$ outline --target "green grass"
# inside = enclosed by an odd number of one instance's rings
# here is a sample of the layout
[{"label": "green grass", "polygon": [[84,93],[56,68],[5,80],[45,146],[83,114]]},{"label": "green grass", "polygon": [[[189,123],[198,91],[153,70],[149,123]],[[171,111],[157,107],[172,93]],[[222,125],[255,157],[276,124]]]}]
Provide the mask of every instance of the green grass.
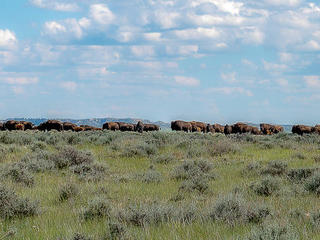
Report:
[{"label": "green grass", "polygon": [[[301,137],[290,134],[282,134],[278,136],[226,136],[219,134],[193,134],[164,132],[139,134],[102,131],[104,132],[59,133],[55,132],[46,133],[38,132],[0,132],[0,146],[7,150],[0,151],[0,175],[5,165],[20,161],[23,156],[32,152],[35,142],[45,142],[45,150],[52,154],[71,142],[74,149],[92,151],[96,163],[106,164],[107,168],[104,178],[99,181],[87,181],[72,173],[70,168],[49,170],[33,174],[35,182],[33,186],[28,187],[9,178],[0,176],[0,182],[16,192],[18,196],[40,201],[40,212],[37,216],[6,219],[0,219],[0,239],[72,239],[76,232],[99,240],[108,235],[108,222],[122,221],[126,229],[126,239],[243,239],[260,224],[240,222],[232,226],[224,222],[208,219],[207,214],[218,199],[231,193],[239,192],[247,202],[268,206],[272,214],[265,219],[266,224],[271,221],[292,226],[297,232],[300,239],[320,239],[320,228],[312,224],[310,214],[319,210],[320,206],[319,196],[304,190],[304,183],[292,183],[285,174],[279,177],[280,189],[270,196],[258,196],[250,187],[252,183],[256,183],[265,177],[261,172],[256,173],[243,171],[250,163],[260,163],[262,169],[271,161],[280,161],[288,164],[288,170],[294,168],[316,168],[319,164],[314,160],[314,156],[320,156],[320,136],[313,135]],[[182,207],[194,204],[198,210],[199,217],[193,223],[186,223],[173,219],[155,224],[138,227],[119,219],[118,213],[133,204],[144,204],[158,203],[164,205]],[[216,177],[209,180],[209,189],[202,193],[196,191],[188,192],[178,191],[182,181],[173,178],[173,170],[185,160],[201,160],[209,161],[213,166],[212,172]],[[109,218],[97,218],[85,221],[81,216],[90,201],[97,197],[104,198],[109,201],[113,212]],[[68,182],[76,184],[79,190],[78,194],[65,201],[59,201],[59,190]],[[150,166],[162,176],[161,182],[143,182],[138,176],[148,171]],[[174,157],[167,163],[155,163],[154,158],[160,154],[168,154]],[[290,217],[290,212],[299,210],[302,214],[301,218]],[[11,229],[15,229],[15,235],[4,237]]]}]

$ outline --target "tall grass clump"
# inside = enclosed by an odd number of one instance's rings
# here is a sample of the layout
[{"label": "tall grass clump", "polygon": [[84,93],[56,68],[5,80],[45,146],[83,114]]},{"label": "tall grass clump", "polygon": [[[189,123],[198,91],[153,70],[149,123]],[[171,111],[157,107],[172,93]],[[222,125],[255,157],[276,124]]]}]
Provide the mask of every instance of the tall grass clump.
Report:
[{"label": "tall grass clump", "polygon": [[196,176],[207,176],[209,177],[213,168],[213,164],[206,160],[189,160],[185,161],[173,169],[172,175],[174,179],[181,180],[189,179]]},{"label": "tall grass clump", "polygon": [[88,203],[88,205],[84,210],[82,214],[83,218],[86,220],[88,220],[96,218],[103,218],[107,217],[108,219],[111,215],[111,212],[112,208],[110,202],[105,199],[100,197],[96,197]]},{"label": "tall grass clump", "polygon": [[296,183],[300,183],[304,181],[312,175],[316,169],[314,168],[299,168],[297,169],[293,169],[289,170],[288,175],[289,180]]},{"label": "tall grass clump", "polygon": [[59,190],[59,201],[65,201],[71,198],[72,198],[76,197],[79,193],[79,189],[78,186],[72,183],[69,183],[62,185]]},{"label": "tall grass clump", "polygon": [[159,172],[152,168],[150,168],[150,169],[143,173],[137,175],[138,179],[145,183],[160,183],[162,181],[163,177],[160,172]]},{"label": "tall grass clump", "polygon": [[264,174],[268,175],[277,176],[284,175],[286,173],[288,165],[287,164],[287,163],[280,161],[272,161],[267,164],[267,166],[263,169],[262,169],[261,173]]},{"label": "tall grass clump", "polygon": [[1,184],[0,187],[0,217],[4,219],[8,219],[16,217],[25,217],[37,215],[39,212],[39,207],[38,202],[29,200],[30,199],[25,198],[21,198],[17,196],[15,192]]},{"label": "tall grass clump", "polygon": [[3,168],[2,172],[1,177],[5,179],[6,178],[11,178],[14,182],[23,184],[24,185],[30,187],[34,185],[34,177],[30,171],[28,169],[23,163],[12,163],[14,164],[9,164]]},{"label": "tall grass clump", "polygon": [[258,182],[254,183],[250,186],[251,188],[256,194],[264,196],[269,196],[273,194],[280,189],[280,182],[279,180],[274,178],[275,177],[267,176]]},{"label": "tall grass clump", "polygon": [[311,177],[306,180],[305,185],[304,185],[306,190],[310,192],[315,193],[318,195],[320,195],[320,172],[315,172],[317,173],[314,173]]}]

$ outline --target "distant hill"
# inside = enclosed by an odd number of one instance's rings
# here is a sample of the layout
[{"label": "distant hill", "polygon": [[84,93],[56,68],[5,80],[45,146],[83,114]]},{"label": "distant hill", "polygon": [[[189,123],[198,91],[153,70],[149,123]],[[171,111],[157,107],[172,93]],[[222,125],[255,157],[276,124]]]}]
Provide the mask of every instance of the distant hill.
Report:
[{"label": "distant hill", "polygon": [[[96,127],[102,127],[102,125],[106,122],[116,122],[114,121],[120,122],[131,123],[135,124],[139,121],[142,121],[143,123],[160,125],[161,129],[168,129],[170,128],[170,124],[165,122],[160,121],[154,122],[148,120],[129,118],[94,118],[90,119],[55,119],[65,122],[71,122],[78,125],[88,125]],[[12,120],[23,121],[27,121],[31,122],[35,125],[38,125],[48,120],[49,119],[43,118],[15,118],[11,119],[7,119],[2,121]]]}]

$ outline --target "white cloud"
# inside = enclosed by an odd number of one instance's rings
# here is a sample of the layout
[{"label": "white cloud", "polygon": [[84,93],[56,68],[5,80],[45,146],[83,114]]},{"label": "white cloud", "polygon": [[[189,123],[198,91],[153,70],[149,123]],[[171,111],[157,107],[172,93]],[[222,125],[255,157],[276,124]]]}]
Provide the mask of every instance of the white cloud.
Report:
[{"label": "white cloud", "polygon": [[4,81],[5,82],[9,84],[16,85],[23,85],[34,84],[38,83],[39,79],[36,77],[30,77],[32,78],[26,77],[7,77],[9,78],[5,78]]},{"label": "white cloud", "polygon": [[201,82],[197,79],[191,77],[179,76],[175,76],[174,78],[176,83],[181,85],[190,86],[198,86],[200,83]]},{"label": "white cloud", "polygon": [[274,71],[279,72],[287,70],[288,66],[284,64],[278,64],[265,61],[263,61],[264,67],[265,70],[273,72]]},{"label": "white cloud", "polygon": [[221,74],[221,78],[226,82],[230,83],[234,83],[237,82],[236,75],[236,73],[234,72],[230,72],[232,73],[223,73]]},{"label": "white cloud", "polygon": [[90,6],[90,16],[98,23],[102,25],[106,25],[110,24],[114,21],[115,17],[115,16],[106,4],[95,4]]},{"label": "white cloud", "polygon": [[41,8],[45,8],[54,10],[59,11],[72,12],[77,11],[79,10],[79,6],[75,3],[65,3],[60,1],[52,0],[30,0],[30,1],[33,5],[38,7]]},{"label": "white cloud", "polygon": [[237,2],[226,0],[193,0],[191,4],[193,7],[197,7],[201,4],[208,3],[214,4],[220,11],[228,13],[233,15],[237,15],[240,14],[241,8],[242,8],[244,4],[241,2]]},{"label": "white cloud", "polygon": [[318,88],[316,89],[320,88],[320,76],[304,76],[304,80],[309,88],[313,89],[314,88]]},{"label": "white cloud", "polygon": [[287,87],[289,84],[288,80],[287,80],[283,78],[279,78],[281,79],[277,79],[276,81],[279,85],[283,87]]},{"label": "white cloud", "polygon": [[302,46],[302,49],[309,51],[316,51],[320,50],[320,44],[319,42],[314,40],[311,40],[309,41],[305,44]]},{"label": "white cloud", "polygon": [[4,30],[0,29],[0,47],[11,47],[15,45],[17,41],[15,34],[9,30],[8,29]]},{"label": "white cloud", "polygon": [[155,17],[156,21],[162,28],[167,29],[173,28],[177,26],[178,25],[177,22],[179,21],[177,21],[180,16],[180,13],[176,12],[169,12],[161,10],[155,12]]},{"label": "white cloud", "polygon": [[76,90],[78,86],[76,82],[68,81],[64,82],[62,82],[60,86],[66,90],[70,91],[72,92]]},{"label": "white cloud", "polygon": [[288,6],[293,7],[299,5],[301,2],[301,0],[264,0],[265,3],[269,5],[278,6]]},{"label": "white cloud", "polygon": [[16,95],[23,94],[24,92],[24,88],[23,88],[20,86],[14,86],[13,85],[12,90]]},{"label": "white cloud", "polygon": [[62,25],[57,22],[53,21],[49,22],[46,22],[45,25],[45,29],[46,33],[50,35],[51,34],[58,34],[62,32],[66,32],[67,31],[65,27],[65,26]]},{"label": "white cloud", "polygon": [[131,52],[137,57],[149,57],[155,55],[155,51],[153,46],[132,46],[131,48]]},{"label": "white cloud", "polygon": [[153,32],[151,33],[146,33],[144,34],[144,38],[149,41],[161,41],[161,38],[162,34],[158,32]]},{"label": "white cloud", "polygon": [[175,36],[183,40],[201,40],[209,38],[210,39],[214,39],[219,37],[220,35],[219,31],[214,28],[204,28],[198,27],[200,28],[192,29],[179,30],[173,31],[173,32]]},{"label": "white cloud", "polygon": [[250,90],[245,89],[241,87],[223,87],[219,88],[211,88],[206,91],[209,93],[218,93],[222,94],[227,95],[235,94],[236,93],[248,96],[250,97],[254,95],[253,94]]}]

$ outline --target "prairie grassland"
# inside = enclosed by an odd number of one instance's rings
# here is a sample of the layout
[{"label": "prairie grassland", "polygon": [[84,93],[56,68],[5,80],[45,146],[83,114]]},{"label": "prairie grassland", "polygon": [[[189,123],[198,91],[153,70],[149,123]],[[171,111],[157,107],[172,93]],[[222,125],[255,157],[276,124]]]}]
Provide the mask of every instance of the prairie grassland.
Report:
[{"label": "prairie grassland", "polygon": [[98,239],[269,239],[320,239],[320,173],[318,169],[320,161],[320,136],[314,135],[299,136],[290,134],[281,134],[274,136],[231,135],[166,132],[146,133],[142,134],[113,132],[108,131],[75,133],[71,132],[30,132],[0,132],[0,239]]}]

